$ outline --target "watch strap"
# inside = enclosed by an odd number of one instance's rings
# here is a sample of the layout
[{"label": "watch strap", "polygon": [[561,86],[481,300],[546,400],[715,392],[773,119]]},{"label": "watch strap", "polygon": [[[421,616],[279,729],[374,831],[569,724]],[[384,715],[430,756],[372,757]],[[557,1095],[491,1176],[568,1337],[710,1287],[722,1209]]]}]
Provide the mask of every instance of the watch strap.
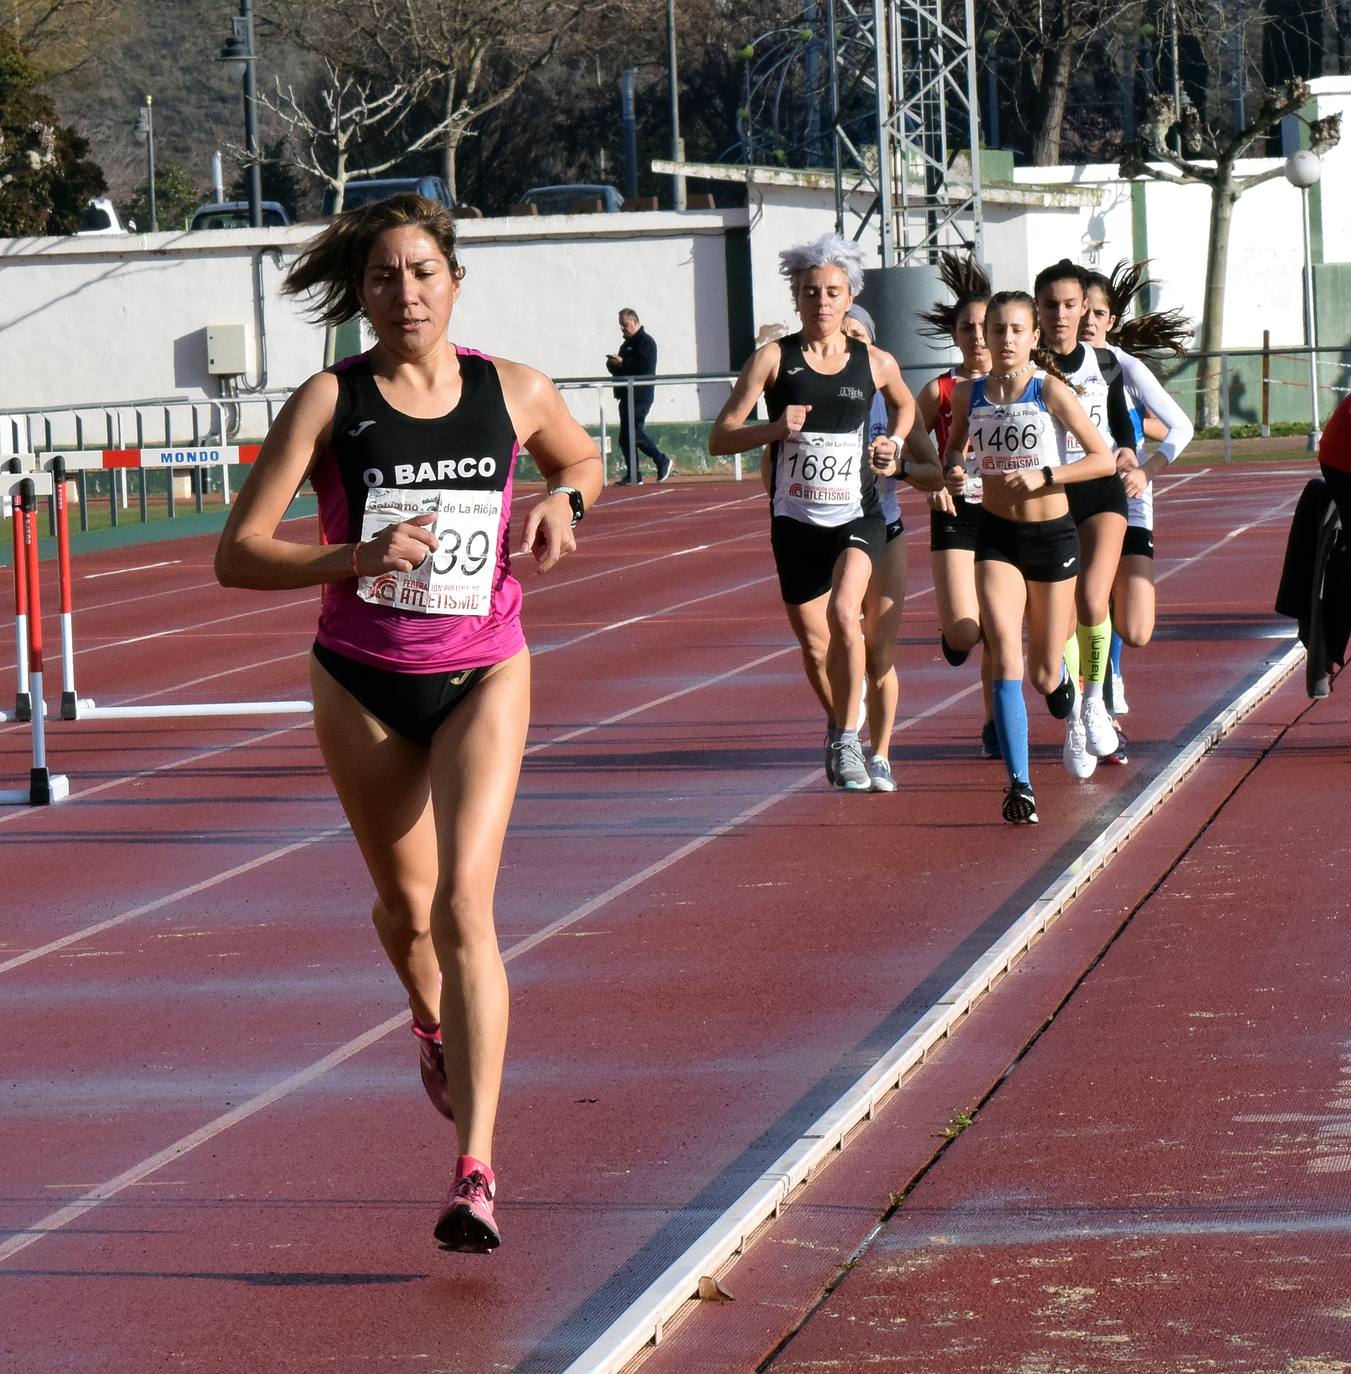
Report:
[{"label": "watch strap", "polygon": [[585,515],[585,505],[581,492],[577,489],[569,486],[561,485],[550,490],[549,495],[562,493],[567,495],[572,513],[572,527],[576,526]]}]

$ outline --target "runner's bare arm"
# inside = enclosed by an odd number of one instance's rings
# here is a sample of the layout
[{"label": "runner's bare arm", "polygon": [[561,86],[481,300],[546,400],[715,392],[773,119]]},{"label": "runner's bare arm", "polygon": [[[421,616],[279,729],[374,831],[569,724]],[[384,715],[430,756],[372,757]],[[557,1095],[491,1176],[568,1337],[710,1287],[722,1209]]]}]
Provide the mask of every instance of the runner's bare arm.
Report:
[{"label": "runner's bare arm", "polygon": [[939,484],[935,489],[921,488],[926,491],[930,508],[950,514],[956,513],[953,501],[943,482],[944,459],[928,441],[929,435],[934,429],[939,409],[940,397],[938,379],[934,378],[925,384],[916,398],[916,417],[907,440],[907,447],[911,453],[919,453],[916,437],[920,433],[933,456],[939,475]]},{"label": "runner's bare arm", "polygon": [[[332,373],[320,373],[307,380],[287,401],[271,427],[245,483],[234,500],[215,554],[215,573],[222,585],[276,591],[353,578],[357,544],[321,545],[276,537],[291,501],[327,445],[338,396],[338,380]],[[434,536],[419,526],[434,517],[389,526],[378,538],[360,545],[362,572],[369,575],[385,569],[411,570],[436,545]]]},{"label": "runner's bare arm", "polygon": [[717,456],[749,451],[781,439],[795,429],[802,429],[809,406],[789,406],[779,420],[757,424],[745,424],[765,390],[776,378],[781,351],[776,341],[763,346],[747,362],[733,387],[731,394],[711,428],[708,438],[708,449],[711,455]]},{"label": "runner's bare arm", "polygon": [[[504,398],[524,447],[530,452],[549,488],[572,487],[580,491],[585,509],[589,509],[601,493],[603,477],[600,455],[596,443],[570,413],[560,392],[544,374],[521,364],[495,360],[503,384]],[[550,571],[565,555],[576,550],[571,503],[564,492],[536,502],[528,514],[522,536],[522,551],[534,555],[540,572]]]},{"label": "runner's bare arm", "polygon": [[951,418],[946,449],[943,459],[946,490],[953,495],[962,495],[965,483],[965,456],[969,426],[969,405],[972,387],[969,381],[959,381],[953,389],[951,408]]}]

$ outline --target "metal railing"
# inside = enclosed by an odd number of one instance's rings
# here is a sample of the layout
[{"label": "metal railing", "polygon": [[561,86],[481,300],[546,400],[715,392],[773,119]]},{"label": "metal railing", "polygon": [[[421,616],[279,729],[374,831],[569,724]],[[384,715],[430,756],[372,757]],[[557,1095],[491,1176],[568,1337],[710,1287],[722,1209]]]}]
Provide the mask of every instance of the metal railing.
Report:
[{"label": "metal railing", "polygon": [[[248,396],[214,398],[164,397],[11,410],[0,414],[0,464],[8,455],[79,450],[169,448],[203,449],[259,443],[292,390],[280,388]],[[1205,355],[1218,358],[1219,425],[1226,462],[1232,458],[1235,432],[1246,425],[1266,437],[1274,425],[1306,422],[1311,439],[1343,395],[1351,393],[1351,350],[1351,346],[1230,349],[1215,355],[1192,354],[1157,365],[1159,376],[1186,411],[1197,414],[1199,365]],[[707,428],[725,400],[735,373],[716,372],[632,377],[596,376],[557,378],[558,388],[573,398],[572,408],[600,444],[609,479],[631,469],[629,455],[617,453],[614,392],[622,392],[630,436],[636,434],[636,388],[696,390],[695,398],[676,407],[692,418],[650,422],[655,435],[675,446],[680,471],[729,472],[739,480],[744,476],[741,455],[727,463],[708,459],[705,447]],[[186,500],[200,514],[213,493],[227,506],[231,495],[231,462],[177,464],[160,469],[134,468],[76,472],[81,531],[90,529],[93,506],[106,500],[109,525],[116,526],[129,516],[145,523],[163,513],[172,519]],[[907,374],[935,374],[947,364],[917,359],[902,366]],[[522,477],[535,473],[528,454],[522,453]],[[1310,376],[1317,378],[1316,393],[1311,395]]]}]

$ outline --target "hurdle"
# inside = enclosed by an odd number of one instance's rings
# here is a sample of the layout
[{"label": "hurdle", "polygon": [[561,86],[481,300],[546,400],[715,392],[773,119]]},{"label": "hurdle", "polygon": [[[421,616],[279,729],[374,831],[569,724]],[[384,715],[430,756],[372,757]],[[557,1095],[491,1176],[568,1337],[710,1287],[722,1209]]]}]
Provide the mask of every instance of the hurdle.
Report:
[{"label": "hurdle", "polygon": [[36,456],[41,469],[52,485],[55,509],[60,605],[62,684],[60,717],[64,721],[108,719],[147,719],[309,714],[314,706],[307,700],[208,702],[131,706],[99,706],[93,698],[79,698],[76,685],[73,616],[73,592],[66,479],[71,470],[115,470],[130,468],[173,468],[214,466],[233,462],[252,463],[260,446],[219,446],[205,448],[87,450],[50,453]]},{"label": "hurdle", "polygon": [[50,488],[51,478],[44,474],[19,475],[11,472],[5,476],[5,495],[16,529],[14,574],[17,586],[21,584],[25,587],[27,684],[30,694],[30,710],[27,718],[32,740],[32,762],[28,788],[0,791],[0,804],[46,805],[61,801],[70,794],[67,776],[52,774],[47,763],[45,714],[43,710],[43,654],[37,521],[37,497],[41,488]]},{"label": "hurdle", "polygon": [[24,567],[24,552],[19,500],[20,476],[24,468],[20,459],[14,457],[5,463],[4,514],[10,517],[13,530],[14,601],[16,641],[16,689],[13,713],[0,711],[0,722],[15,721],[27,722],[31,717],[32,703],[29,679],[27,589]]}]

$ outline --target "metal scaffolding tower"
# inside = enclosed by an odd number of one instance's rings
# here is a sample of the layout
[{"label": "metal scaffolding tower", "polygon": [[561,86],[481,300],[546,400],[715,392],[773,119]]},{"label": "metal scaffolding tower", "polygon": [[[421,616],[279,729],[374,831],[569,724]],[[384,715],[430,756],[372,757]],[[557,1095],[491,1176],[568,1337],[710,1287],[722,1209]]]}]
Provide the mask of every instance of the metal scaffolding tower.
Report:
[{"label": "metal scaffolding tower", "polygon": [[[942,248],[964,248],[984,260],[979,155],[974,0],[874,0],[826,0],[830,124],[833,130],[837,228],[843,234],[858,192],[872,192],[867,208],[858,220],[853,236],[859,239],[876,216],[883,267],[935,263]],[[875,146],[869,147],[842,116],[856,90],[870,92],[875,108]],[[971,155],[955,165],[952,159],[953,144]]]}]

